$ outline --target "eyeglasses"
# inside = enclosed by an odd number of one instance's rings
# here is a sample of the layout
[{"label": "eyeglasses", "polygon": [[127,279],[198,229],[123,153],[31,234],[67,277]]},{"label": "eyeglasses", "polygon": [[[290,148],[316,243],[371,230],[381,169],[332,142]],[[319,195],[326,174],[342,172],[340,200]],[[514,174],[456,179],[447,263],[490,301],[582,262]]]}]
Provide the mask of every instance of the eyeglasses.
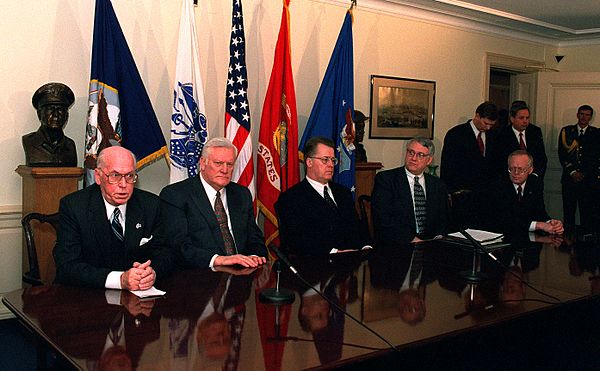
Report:
[{"label": "eyeglasses", "polygon": [[513,175],[520,175],[526,173],[531,167],[532,166],[528,166],[524,168],[516,167],[510,167],[508,168],[508,172]]},{"label": "eyeglasses", "polygon": [[412,157],[416,155],[419,160],[421,160],[431,155],[421,152],[417,152],[411,149],[408,149],[407,152],[406,152],[409,157]]},{"label": "eyeglasses", "polygon": [[323,163],[321,164],[327,165],[328,162],[331,162],[334,166],[338,164],[338,159],[334,157],[316,157],[310,156],[309,158],[317,159],[321,161]]},{"label": "eyeglasses", "polygon": [[123,178],[125,179],[126,183],[132,184],[136,183],[138,176],[139,175],[134,172],[126,174],[122,174],[115,172],[108,173],[108,174],[103,170],[99,168],[100,171],[107,177],[109,185],[110,184],[116,184],[120,182]]}]

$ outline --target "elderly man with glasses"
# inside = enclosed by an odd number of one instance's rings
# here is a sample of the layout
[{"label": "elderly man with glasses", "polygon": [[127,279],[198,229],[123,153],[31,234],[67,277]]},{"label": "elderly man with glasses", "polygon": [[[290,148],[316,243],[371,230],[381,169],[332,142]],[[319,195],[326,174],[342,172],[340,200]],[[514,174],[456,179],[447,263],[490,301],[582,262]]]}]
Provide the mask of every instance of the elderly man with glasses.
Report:
[{"label": "elderly man with glasses", "polygon": [[517,235],[529,232],[542,231],[552,235],[563,233],[563,225],[561,221],[550,218],[545,208],[543,193],[542,180],[535,176],[530,176],[533,172],[534,162],[533,158],[526,150],[517,150],[508,155],[508,179],[498,180],[497,184],[492,188],[489,196],[490,206],[488,210],[490,214],[486,219],[488,229],[512,235]]},{"label": "elderly man with glasses", "polygon": [[372,199],[372,208],[375,237],[379,246],[389,245],[394,246],[411,242],[418,242],[447,233],[448,193],[445,184],[438,178],[425,173],[428,165],[432,162],[435,149],[433,142],[426,138],[412,138],[408,143],[405,158],[405,166],[381,172],[376,175]]},{"label": "elderly man with glasses", "polygon": [[153,194],[133,187],[137,180],[135,156],[128,150],[118,146],[105,148],[99,155],[95,172],[95,184],[64,197],[60,202],[60,222],[54,254],[57,272],[56,281],[68,285],[134,290],[146,290],[152,287],[157,277],[166,274],[169,270],[171,258],[168,251],[155,243],[153,236],[158,221],[159,207],[159,197]]},{"label": "elderly man with glasses", "polygon": [[338,252],[342,250],[354,250],[363,247],[364,241],[360,233],[359,223],[351,191],[347,188],[332,181],[335,166],[338,162],[334,150],[334,144],[330,139],[322,137],[312,137],[306,143],[304,149],[304,160],[306,168],[306,176],[304,180],[281,194],[275,206],[279,219],[282,246],[292,254],[301,255],[318,255]]}]

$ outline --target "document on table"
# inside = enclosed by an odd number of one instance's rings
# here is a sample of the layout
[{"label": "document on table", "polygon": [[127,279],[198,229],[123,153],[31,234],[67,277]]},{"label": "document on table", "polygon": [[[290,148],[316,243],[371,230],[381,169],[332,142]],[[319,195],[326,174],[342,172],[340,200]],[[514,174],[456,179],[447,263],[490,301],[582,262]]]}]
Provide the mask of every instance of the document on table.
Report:
[{"label": "document on table", "polygon": [[[466,232],[472,236],[476,240],[484,245],[491,244],[498,242],[503,238],[503,234],[480,230],[474,229],[467,229]],[[463,239],[467,238],[460,232],[456,232],[448,235],[448,236]]]},{"label": "document on table", "polygon": [[157,297],[162,296],[167,293],[166,292],[155,288],[153,285],[150,289],[146,290],[131,290],[129,291],[140,298]]}]

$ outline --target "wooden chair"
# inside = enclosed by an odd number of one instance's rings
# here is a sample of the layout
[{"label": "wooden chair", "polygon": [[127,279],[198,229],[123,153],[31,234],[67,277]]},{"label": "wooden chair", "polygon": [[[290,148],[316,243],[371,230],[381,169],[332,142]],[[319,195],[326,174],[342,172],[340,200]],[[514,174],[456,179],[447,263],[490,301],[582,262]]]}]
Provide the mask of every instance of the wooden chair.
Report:
[{"label": "wooden chair", "polygon": [[38,252],[36,248],[34,229],[34,225],[39,230],[43,228],[44,233],[53,233],[55,239],[57,230],[58,232],[59,220],[59,213],[50,214],[30,213],[22,218],[21,222],[25,235],[29,266],[29,271],[22,274],[22,278],[23,282],[30,284],[34,286],[38,286],[51,283],[52,282],[44,282],[43,277],[40,272],[40,267],[38,259]]}]

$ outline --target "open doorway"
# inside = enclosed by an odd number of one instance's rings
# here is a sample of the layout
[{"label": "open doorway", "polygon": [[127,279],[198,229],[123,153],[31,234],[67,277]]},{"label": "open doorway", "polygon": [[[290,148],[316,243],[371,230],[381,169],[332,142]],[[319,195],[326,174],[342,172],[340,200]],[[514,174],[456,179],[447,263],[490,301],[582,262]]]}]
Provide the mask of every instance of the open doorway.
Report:
[{"label": "open doorway", "polygon": [[499,111],[499,117],[496,123],[495,129],[497,129],[508,125],[508,112],[512,99],[513,94],[511,94],[512,80],[513,76],[517,73],[499,69],[490,68],[489,77],[489,101],[497,106]]}]

